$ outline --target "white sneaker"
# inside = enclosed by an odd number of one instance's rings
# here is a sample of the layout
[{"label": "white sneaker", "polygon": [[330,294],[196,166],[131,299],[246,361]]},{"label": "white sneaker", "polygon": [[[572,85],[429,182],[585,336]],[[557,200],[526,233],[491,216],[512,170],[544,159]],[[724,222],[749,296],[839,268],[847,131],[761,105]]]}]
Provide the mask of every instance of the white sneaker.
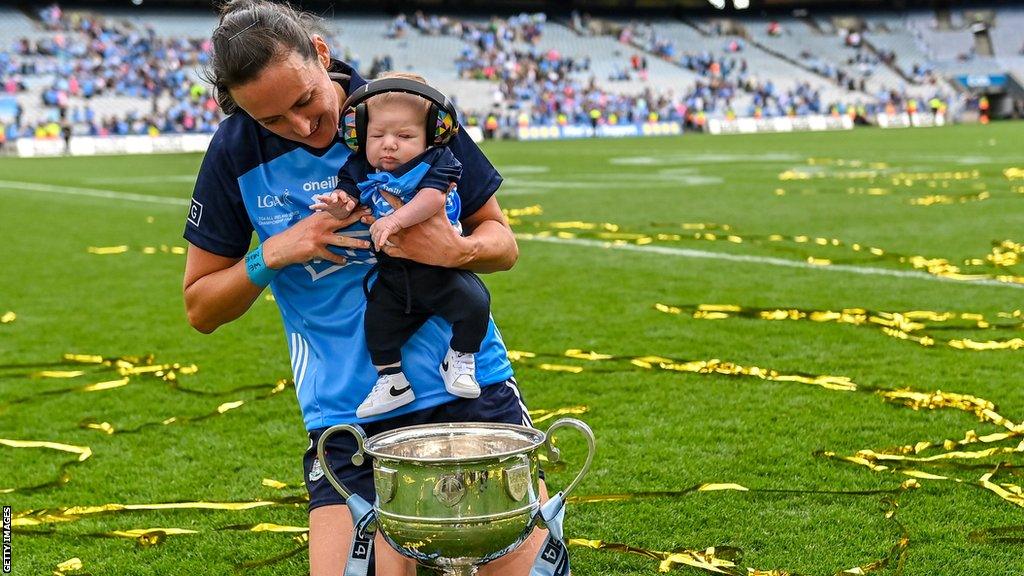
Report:
[{"label": "white sneaker", "polygon": [[394,410],[414,401],[415,396],[410,384],[405,375],[400,373],[380,375],[366,399],[358,406],[356,413],[357,417],[364,418],[381,414]]},{"label": "white sneaker", "polygon": [[447,391],[453,395],[464,398],[476,398],[480,396],[480,387],[475,376],[475,354],[463,353],[449,349],[439,369],[445,384]]}]

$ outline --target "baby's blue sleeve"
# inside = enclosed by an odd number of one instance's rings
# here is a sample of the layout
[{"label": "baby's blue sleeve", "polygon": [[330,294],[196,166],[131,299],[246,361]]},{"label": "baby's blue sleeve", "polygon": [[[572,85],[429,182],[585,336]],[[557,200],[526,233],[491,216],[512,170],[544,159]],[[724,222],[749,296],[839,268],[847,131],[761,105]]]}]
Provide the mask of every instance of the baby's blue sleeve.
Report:
[{"label": "baby's blue sleeve", "polygon": [[458,183],[462,174],[462,164],[454,155],[449,148],[445,147],[438,150],[437,156],[433,161],[430,169],[420,182],[417,188],[431,188],[446,191],[451,183]]},{"label": "baby's blue sleeve", "polygon": [[357,200],[360,198],[360,192],[357,183],[365,178],[365,170],[363,165],[366,163],[365,158],[362,154],[351,154],[348,159],[339,172],[337,188],[345,192]]}]

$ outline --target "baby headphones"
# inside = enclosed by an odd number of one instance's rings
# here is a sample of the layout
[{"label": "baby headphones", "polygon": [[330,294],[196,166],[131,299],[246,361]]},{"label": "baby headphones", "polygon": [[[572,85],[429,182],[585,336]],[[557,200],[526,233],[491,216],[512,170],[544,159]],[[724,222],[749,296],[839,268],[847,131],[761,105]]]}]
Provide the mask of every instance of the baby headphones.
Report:
[{"label": "baby headphones", "polygon": [[445,146],[458,132],[459,128],[457,112],[454,105],[447,96],[427,84],[404,78],[384,78],[371,81],[352,92],[343,105],[344,113],[342,117],[342,137],[345,143],[352,151],[357,152],[365,148],[369,114],[366,102],[369,98],[382,93],[395,92],[411,94],[422,97],[431,103],[426,118],[426,132],[429,146]]}]

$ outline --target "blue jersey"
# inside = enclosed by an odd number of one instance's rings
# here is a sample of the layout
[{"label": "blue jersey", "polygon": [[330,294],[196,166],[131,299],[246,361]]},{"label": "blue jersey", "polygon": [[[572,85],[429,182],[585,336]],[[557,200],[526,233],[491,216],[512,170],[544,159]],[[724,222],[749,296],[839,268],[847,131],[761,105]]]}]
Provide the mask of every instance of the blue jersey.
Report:
[{"label": "blue jersey", "polygon": [[447,191],[445,209],[449,221],[461,231],[459,220],[461,213],[461,204],[456,185],[450,188],[451,184],[458,184],[462,171],[462,164],[447,147],[429,148],[393,171],[379,171],[371,166],[363,153],[351,156],[339,174],[339,188],[359,199],[360,203],[371,208],[374,216],[378,218],[389,215],[395,210],[380,192],[385,191],[397,197],[404,203],[409,203],[420,189],[429,188]]},{"label": "blue jersey", "polygon": [[[280,311],[289,348],[297,395],[307,430],[337,424],[388,418],[446,403],[456,398],[446,392],[438,368],[445,355],[451,336],[450,324],[434,316],[402,347],[404,371],[416,386],[416,401],[402,408],[374,418],[357,419],[355,409],[367,395],[377,378],[368,353],[362,324],[366,302],[361,283],[373,259],[367,251],[334,251],[349,258],[346,266],[318,260],[284,267],[270,285]],[[225,120],[215,134],[200,168],[184,233],[185,240],[200,248],[225,257],[241,258],[249,248],[253,230],[261,241],[281,232],[311,214],[312,195],[333,191],[338,183],[338,172],[351,154],[339,136],[327,150],[313,149],[272,134],[240,110]],[[502,178],[462,130],[449,147],[467,169],[458,191],[464,214],[473,214],[492,197]],[[513,374],[502,339],[492,320],[477,359],[477,380],[484,386],[505,381]],[[347,65],[334,61],[331,71],[352,75],[346,93],[366,83]],[[368,239],[368,227],[358,222],[338,233]]]}]

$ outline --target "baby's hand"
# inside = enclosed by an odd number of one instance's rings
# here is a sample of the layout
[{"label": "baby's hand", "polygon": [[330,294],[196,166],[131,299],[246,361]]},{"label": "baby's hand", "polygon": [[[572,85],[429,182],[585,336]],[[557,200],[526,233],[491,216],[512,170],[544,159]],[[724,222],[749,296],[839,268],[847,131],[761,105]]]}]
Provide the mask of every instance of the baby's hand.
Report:
[{"label": "baby's hand", "polygon": [[355,208],[357,204],[353,198],[341,190],[335,190],[328,194],[319,194],[312,197],[317,202],[309,206],[310,209],[315,211],[319,210],[326,211],[336,218],[341,219],[347,218]]},{"label": "baby's hand", "polygon": [[388,244],[388,240],[389,236],[398,232],[402,229],[398,221],[392,214],[378,219],[370,226],[370,232],[373,243],[377,250],[382,250],[384,246]]}]

